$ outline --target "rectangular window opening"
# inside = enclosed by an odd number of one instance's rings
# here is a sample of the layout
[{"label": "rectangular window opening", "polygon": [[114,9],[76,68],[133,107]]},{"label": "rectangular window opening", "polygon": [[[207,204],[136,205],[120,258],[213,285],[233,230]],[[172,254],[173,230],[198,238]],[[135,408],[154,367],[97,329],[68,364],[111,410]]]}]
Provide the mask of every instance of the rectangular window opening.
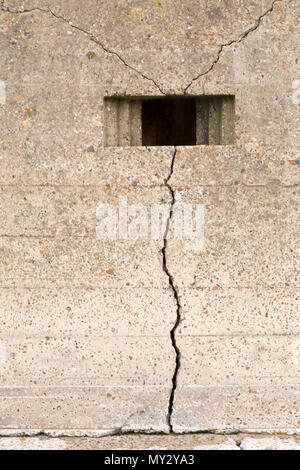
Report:
[{"label": "rectangular window opening", "polygon": [[172,97],[143,97],[139,98],[131,97],[111,97],[105,98],[105,147],[138,146],[184,146],[207,145],[232,145],[235,140],[235,97],[231,95],[226,96]]}]

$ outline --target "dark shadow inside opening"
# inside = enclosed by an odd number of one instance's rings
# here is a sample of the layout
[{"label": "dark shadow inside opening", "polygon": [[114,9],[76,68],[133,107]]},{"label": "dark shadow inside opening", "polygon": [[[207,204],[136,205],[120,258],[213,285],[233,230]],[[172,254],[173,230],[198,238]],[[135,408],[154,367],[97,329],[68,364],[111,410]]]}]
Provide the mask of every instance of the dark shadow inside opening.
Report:
[{"label": "dark shadow inside opening", "polygon": [[169,146],[182,145],[180,146],[196,145],[196,104],[195,99],[188,99],[180,98],[170,99],[151,99],[142,101],[142,146]]}]

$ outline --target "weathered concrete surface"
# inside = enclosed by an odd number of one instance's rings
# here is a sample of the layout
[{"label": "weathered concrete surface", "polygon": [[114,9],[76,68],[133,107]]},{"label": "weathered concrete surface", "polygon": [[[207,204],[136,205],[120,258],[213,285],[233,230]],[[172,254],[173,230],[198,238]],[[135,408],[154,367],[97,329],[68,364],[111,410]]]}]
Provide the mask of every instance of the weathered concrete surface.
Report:
[{"label": "weathered concrete surface", "polygon": [[295,432],[299,427],[299,283],[299,192],[299,138],[297,129],[299,121],[299,106],[293,101],[290,88],[299,72],[298,59],[299,49],[294,40],[300,33],[294,16],[300,5],[292,2],[278,2],[257,29],[237,44],[224,48],[212,71],[195,81],[189,89],[189,93],[232,93],[236,95],[236,124],[237,144],[231,149],[213,147],[200,150],[178,148],[172,177],[170,183],[175,193],[175,200],[203,204],[205,208],[205,246],[201,253],[188,251],[184,242],[170,240],[168,247],[169,269],[173,276],[180,300],[182,320],[177,331],[177,343],[181,356],[172,420],[174,430],[180,432],[213,429],[264,431],[278,430]]},{"label": "weathered concrete surface", "polygon": [[173,367],[175,356],[169,333],[175,321],[176,306],[161,264],[163,241],[131,240],[102,241],[96,238],[97,205],[118,203],[119,196],[126,196],[129,204],[170,203],[170,196],[163,184],[169,173],[173,149],[149,151],[145,148],[136,150],[102,149],[102,96],[110,86],[102,79],[103,73],[110,82],[112,73],[131,84],[133,93],[154,93],[155,86],[127,67],[116,57],[90,41],[86,35],[50,14],[36,10],[31,13],[17,14],[1,11],[1,80],[6,83],[6,103],[0,109],[3,125],[1,135],[1,205],[3,217],[1,236],[1,312],[2,316],[1,343],[4,352],[1,364],[1,427],[7,429],[74,428],[111,430],[120,429],[139,429],[169,431],[167,417]]},{"label": "weathered concrete surface", "polygon": [[62,437],[58,438],[37,437],[21,438],[12,437],[0,438],[0,450],[61,450],[155,450],[182,450],[186,449],[193,450],[240,450],[233,438],[229,437],[206,435],[174,436],[136,435],[138,436],[128,435],[126,436],[116,436],[101,438],[66,438]]},{"label": "weathered concrete surface", "polygon": [[[0,153],[1,248],[0,425],[3,430],[95,430],[102,433],[118,430],[178,431],[229,430],[295,432],[299,429],[299,188],[299,105],[297,87],[299,76],[299,2],[284,0],[227,1],[207,0],[120,2],[30,0],[26,1],[5,0],[0,2],[0,42],[1,118]],[[104,96],[121,95],[157,96],[166,93],[187,94],[231,94],[236,96],[236,145],[177,148],[104,148]],[[153,203],[171,204],[173,199],[205,205],[205,245],[203,251],[187,251],[184,242],[156,240],[114,240],[107,243],[96,238],[96,208],[100,203],[117,204],[120,195],[149,209]],[[177,318],[180,322],[171,342],[170,334]],[[181,353],[173,383],[176,351]],[[232,445],[232,438],[225,438],[225,444]]]},{"label": "weathered concrete surface", "polygon": [[66,437],[50,438],[45,436],[29,437],[0,437],[0,450],[150,450],[154,451],[159,450],[189,450],[193,451],[210,450],[214,451],[219,450],[226,450],[230,451],[243,450],[300,450],[300,443],[299,438],[288,436],[244,435],[232,436],[226,436],[206,434],[172,435],[166,436],[148,435],[134,435],[112,436],[99,438],[75,437]]},{"label": "weathered concrete surface", "polygon": [[285,437],[270,436],[266,436],[252,437],[249,436],[242,439],[240,445],[241,450],[300,450],[300,443],[299,438],[294,438],[285,436]]}]

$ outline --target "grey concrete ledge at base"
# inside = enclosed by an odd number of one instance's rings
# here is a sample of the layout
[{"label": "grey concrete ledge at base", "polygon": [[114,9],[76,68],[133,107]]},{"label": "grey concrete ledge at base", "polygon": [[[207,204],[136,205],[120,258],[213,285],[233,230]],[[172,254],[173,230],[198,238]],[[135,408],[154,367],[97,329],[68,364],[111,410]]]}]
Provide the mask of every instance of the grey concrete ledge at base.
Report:
[{"label": "grey concrete ledge at base", "polygon": [[54,437],[50,438],[45,436],[25,437],[0,437],[0,450],[108,450],[176,450],[192,450],[196,451],[207,450],[215,451],[222,450],[234,451],[239,450],[300,450],[300,438],[296,437],[280,435],[279,436],[242,434],[230,436],[206,434],[200,434],[159,436],[155,435],[131,435],[103,437]]}]

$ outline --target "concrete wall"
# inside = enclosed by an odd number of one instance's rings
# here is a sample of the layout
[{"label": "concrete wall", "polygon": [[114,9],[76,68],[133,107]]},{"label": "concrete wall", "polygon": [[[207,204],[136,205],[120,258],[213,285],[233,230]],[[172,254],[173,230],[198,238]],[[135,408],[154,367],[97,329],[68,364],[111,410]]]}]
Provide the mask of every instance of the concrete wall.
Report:
[{"label": "concrete wall", "polygon": [[[104,1],[2,0],[0,16],[0,168],[1,199],[0,370],[0,424],[2,434],[14,430],[80,430],[99,434],[119,430],[177,431],[222,430],[297,432],[299,428],[299,372],[300,358],[299,297],[299,122],[300,87],[299,52],[299,2],[295,0],[206,0]],[[185,147],[104,147],[104,96],[162,96],[166,95],[235,95],[235,145]],[[100,203],[118,204],[119,196],[127,197],[128,204],[139,203],[150,210],[153,203],[169,205],[169,239],[129,239],[99,240],[96,233],[97,219],[96,210]],[[172,238],[172,205],[174,201],[205,205],[204,246],[197,250],[187,249],[186,241]]]}]

